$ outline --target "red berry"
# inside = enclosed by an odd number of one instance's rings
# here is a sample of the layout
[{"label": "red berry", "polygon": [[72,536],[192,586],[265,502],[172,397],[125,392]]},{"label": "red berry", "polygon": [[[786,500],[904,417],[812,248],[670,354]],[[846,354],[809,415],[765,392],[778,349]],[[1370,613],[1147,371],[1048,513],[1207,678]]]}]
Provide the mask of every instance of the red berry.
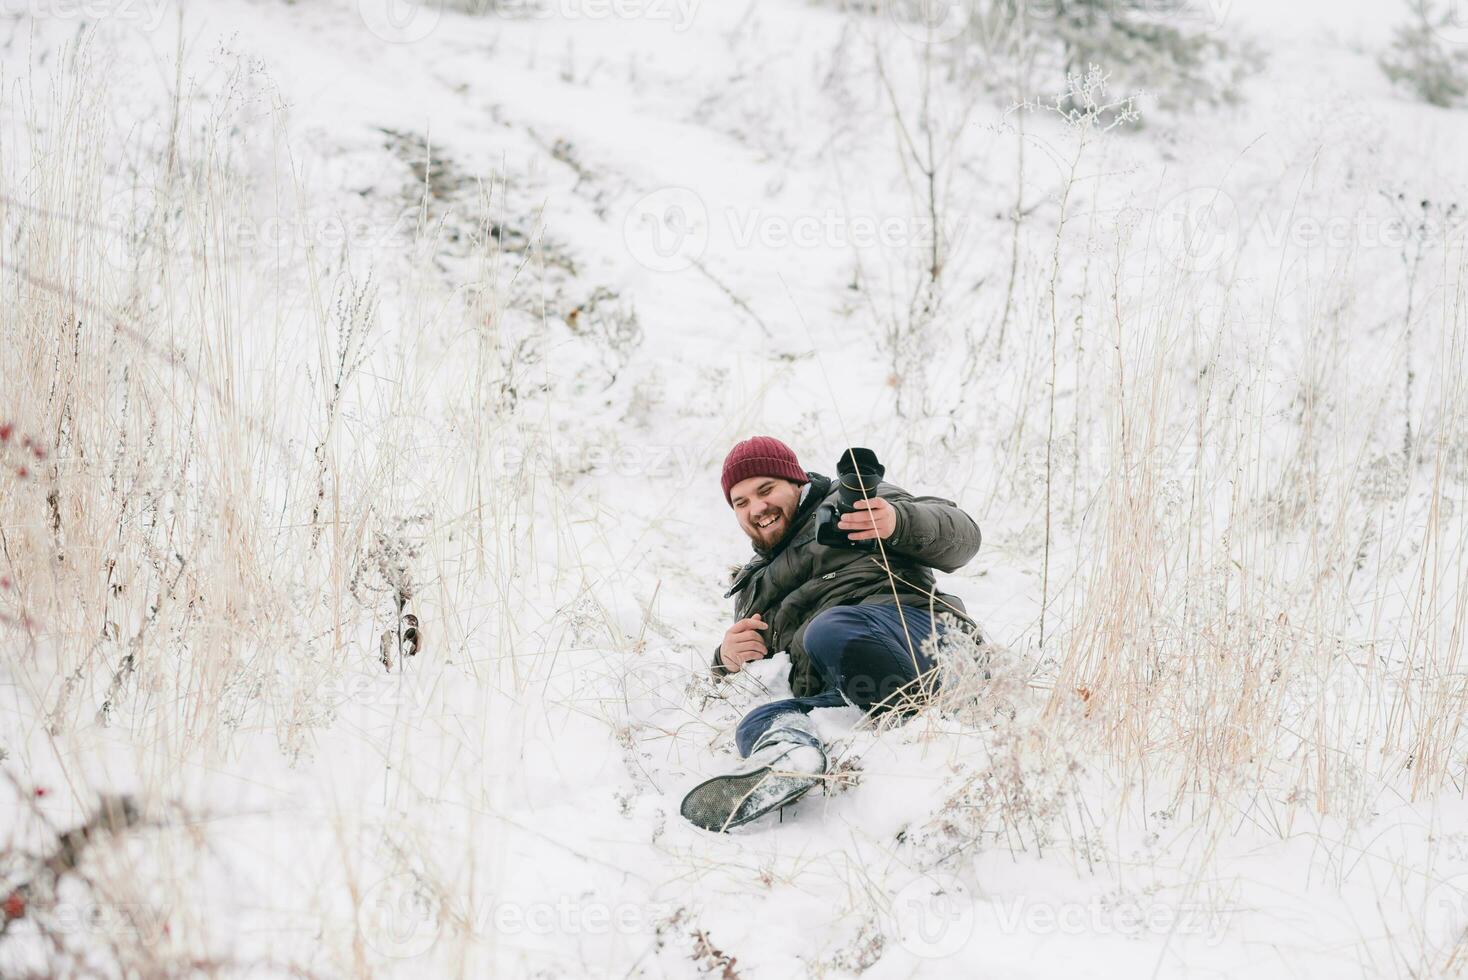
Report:
[{"label": "red berry", "polygon": [[6,423],[0,423],[0,442],[7,442],[13,432],[13,425]]},{"label": "red berry", "polygon": [[49,794],[49,790],[45,787],[35,787],[33,791],[35,798],[43,798]]},{"label": "red berry", "polygon": [[8,589],[11,585],[11,579],[7,576],[0,576],[0,589]]},{"label": "red berry", "polygon": [[11,893],[0,906],[6,919],[10,920],[22,918],[25,914],[26,904],[24,897],[16,893]]}]

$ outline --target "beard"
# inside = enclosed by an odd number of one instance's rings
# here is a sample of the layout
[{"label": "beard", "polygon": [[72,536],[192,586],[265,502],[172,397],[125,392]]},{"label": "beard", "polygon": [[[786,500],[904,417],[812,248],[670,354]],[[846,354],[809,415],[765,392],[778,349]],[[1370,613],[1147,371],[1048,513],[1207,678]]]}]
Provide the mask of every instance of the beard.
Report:
[{"label": "beard", "polygon": [[775,509],[779,516],[773,525],[766,528],[760,528],[753,520],[747,533],[756,547],[767,551],[779,544],[789,532],[793,516],[793,508],[789,510]]}]

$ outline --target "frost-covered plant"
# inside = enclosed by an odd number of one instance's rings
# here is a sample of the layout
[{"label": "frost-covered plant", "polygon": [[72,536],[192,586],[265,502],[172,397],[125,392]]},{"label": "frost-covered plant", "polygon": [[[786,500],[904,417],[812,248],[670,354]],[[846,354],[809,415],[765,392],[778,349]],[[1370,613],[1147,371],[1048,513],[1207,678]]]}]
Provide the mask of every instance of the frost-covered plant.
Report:
[{"label": "frost-covered plant", "polygon": [[1380,66],[1389,79],[1431,105],[1449,107],[1456,105],[1468,94],[1468,51],[1450,46],[1442,31],[1452,23],[1451,4],[1441,10],[1436,0],[1415,0],[1410,20],[1397,27],[1392,43],[1379,59]]},{"label": "frost-covered plant", "polygon": [[429,524],[429,514],[407,515],[372,532],[372,540],[356,566],[348,586],[350,593],[365,605],[372,606],[371,594],[387,595],[393,602],[399,614],[416,593],[413,569],[421,550],[424,528]]},{"label": "frost-covered plant", "polygon": [[1120,126],[1139,122],[1141,117],[1137,109],[1135,96],[1113,96],[1114,85],[1111,73],[1104,71],[1098,64],[1090,63],[1084,72],[1067,73],[1064,89],[1048,101],[1024,103],[1021,108],[1054,113],[1063,119],[1075,136],[1078,147],[1082,151],[1097,138]]}]

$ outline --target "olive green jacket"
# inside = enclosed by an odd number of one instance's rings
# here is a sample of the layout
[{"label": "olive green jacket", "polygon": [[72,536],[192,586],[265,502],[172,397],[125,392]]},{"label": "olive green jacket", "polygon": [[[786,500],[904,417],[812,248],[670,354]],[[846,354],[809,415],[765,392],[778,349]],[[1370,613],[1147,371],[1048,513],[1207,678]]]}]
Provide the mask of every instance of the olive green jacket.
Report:
[{"label": "olive green jacket", "polygon": [[[769,626],[763,635],[770,654],[786,649],[791,657],[790,685],[795,697],[818,693],[824,686],[802,645],[806,626],[819,613],[834,606],[876,603],[912,605],[937,614],[950,611],[967,631],[978,633],[961,600],[936,590],[932,568],[951,573],[969,562],[980,548],[981,534],[976,522],[952,501],[932,496],[915,496],[888,482],[878,483],[874,494],[891,502],[896,518],[895,530],[882,542],[890,567],[883,563],[880,552],[821,545],[816,539],[819,507],[837,502],[837,483],[821,474],[807,472],[811,485],[784,538],[769,552],[756,548],[756,556],[736,572],[726,597],[735,596],[735,621],[759,613]],[[712,659],[715,674],[725,674],[718,646]]]}]

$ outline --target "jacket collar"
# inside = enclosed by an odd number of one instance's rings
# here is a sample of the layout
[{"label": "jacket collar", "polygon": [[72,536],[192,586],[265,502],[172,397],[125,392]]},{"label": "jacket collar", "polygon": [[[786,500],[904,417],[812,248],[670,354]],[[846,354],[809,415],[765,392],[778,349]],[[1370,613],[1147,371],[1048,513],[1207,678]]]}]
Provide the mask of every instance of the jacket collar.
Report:
[{"label": "jacket collar", "polygon": [[810,518],[826,495],[831,483],[830,479],[819,474],[807,471],[808,483],[808,491],[799,505],[792,520],[790,529],[773,548],[766,552],[756,547],[755,552],[768,560],[772,560],[782,552],[798,534],[805,522]]}]

